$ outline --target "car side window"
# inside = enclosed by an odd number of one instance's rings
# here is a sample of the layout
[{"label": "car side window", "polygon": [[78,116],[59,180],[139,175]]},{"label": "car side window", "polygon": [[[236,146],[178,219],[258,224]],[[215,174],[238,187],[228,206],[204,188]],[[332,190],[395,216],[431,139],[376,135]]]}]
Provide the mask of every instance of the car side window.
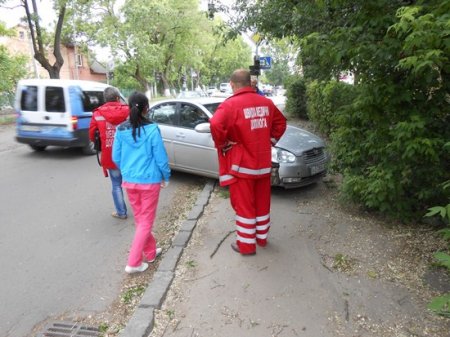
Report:
[{"label": "car side window", "polygon": [[156,123],[163,124],[174,125],[178,124],[176,122],[176,104],[172,103],[168,103],[164,104],[161,104],[150,109],[149,114],[150,120]]},{"label": "car side window", "polygon": [[66,110],[64,96],[63,88],[61,87],[46,87],[45,90],[45,110],[48,112],[65,112]]},{"label": "car side window", "polygon": [[21,96],[21,100],[20,104],[21,106],[21,110],[28,111],[37,111],[38,106],[37,101],[37,94],[38,90],[37,86],[26,86],[22,89]]},{"label": "car side window", "polygon": [[85,112],[91,112],[98,107],[104,104],[104,100],[103,93],[102,91],[83,91],[83,108]]},{"label": "car side window", "polygon": [[206,122],[208,122],[208,118],[206,114],[199,108],[195,106],[188,104],[183,103],[181,104],[180,113],[180,126],[183,127],[191,128],[195,128],[196,125]]}]

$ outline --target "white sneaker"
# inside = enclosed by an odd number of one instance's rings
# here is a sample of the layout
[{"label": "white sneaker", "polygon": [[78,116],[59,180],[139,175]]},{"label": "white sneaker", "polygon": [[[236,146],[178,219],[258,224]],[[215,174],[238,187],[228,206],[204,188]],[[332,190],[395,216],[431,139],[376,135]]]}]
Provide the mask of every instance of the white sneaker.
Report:
[{"label": "white sneaker", "polygon": [[125,272],[129,274],[134,273],[141,272],[145,271],[148,267],[148,264],[144,262],[139,266],[135,267],[128,266],[128,264],[125,268]]},{"label": "white sneaker", "polygon": [[151,260],[146,261],[149,263],[150,263],[154,262],[157,257],[161,255],[162,251],[162,248],[158,248],[160,247],[156,248],[156,251],[155,258]]}]

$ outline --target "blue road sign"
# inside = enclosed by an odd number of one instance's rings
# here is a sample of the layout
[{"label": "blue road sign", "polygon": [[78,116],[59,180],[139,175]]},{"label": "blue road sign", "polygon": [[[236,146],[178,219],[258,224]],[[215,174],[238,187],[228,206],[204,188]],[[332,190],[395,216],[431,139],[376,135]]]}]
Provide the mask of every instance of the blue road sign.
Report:
[{"label": "blue road sign", "polygon": [[259,57],[260,63],[260,69],[271,69],[271,66],[272,60],[270,56]]}]

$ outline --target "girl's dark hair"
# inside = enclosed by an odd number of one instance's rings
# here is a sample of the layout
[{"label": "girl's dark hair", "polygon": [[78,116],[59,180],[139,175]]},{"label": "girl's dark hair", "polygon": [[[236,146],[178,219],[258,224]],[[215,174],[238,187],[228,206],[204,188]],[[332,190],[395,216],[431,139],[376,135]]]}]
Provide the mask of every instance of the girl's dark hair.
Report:
[{"label": "girl's dark hair", "polygon": [[132,135],[134,140],[136,141],[136,131],[137,129],[138,137],[140,137],[140,128],[145,125],[151,123],[145,115],[147,111],[145,110],[148,108],[149,102],[148,98],[142,93],[138,92],[134,92],[129,96],[128,100],[130,111],[129,121],[132,126]]}]

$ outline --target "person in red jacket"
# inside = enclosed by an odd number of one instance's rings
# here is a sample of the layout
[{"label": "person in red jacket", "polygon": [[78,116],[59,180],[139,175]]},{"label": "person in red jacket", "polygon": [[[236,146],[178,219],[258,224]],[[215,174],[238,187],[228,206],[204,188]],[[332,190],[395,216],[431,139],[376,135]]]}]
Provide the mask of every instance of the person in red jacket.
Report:
[{"label": "person in red jacket", "polygon": [[229,186],[231,204],[236,214],[236,241],[231,244],[233,250],[244,255],[252,255],[256,253],[256,245],[263,247],[267,244],[268,233],[270,228],[271,170],[271,147],[281,138],[286,128],[286,119],[270,99],[256,93],[251,86],[250,72],[245,69],[238,69],[232,74],[230,83],[233,91],[233,95],[220,104],[210,121],[212,137],[218,152],[219,162],[219,181],[221,186]]},{"label": "person in red jacket", "polygon": [[110,177],[112,185],[112,195],[116,211],[111,214],[114,218],[127,219],[127,209],[122,188],[122,176],[120,171],[114,163],[112,159],[112,148],[117,125],[125,121],[129,115],[129,106],[120,102],[120,94],[117,88],[113,87],[109,87],[104,90],[104,98],[106,103],[94,110],[89,129],[89,139],[94,142],[95,134],[95,130],[99,130],[101,142],[101,164],[105,177]]}]

